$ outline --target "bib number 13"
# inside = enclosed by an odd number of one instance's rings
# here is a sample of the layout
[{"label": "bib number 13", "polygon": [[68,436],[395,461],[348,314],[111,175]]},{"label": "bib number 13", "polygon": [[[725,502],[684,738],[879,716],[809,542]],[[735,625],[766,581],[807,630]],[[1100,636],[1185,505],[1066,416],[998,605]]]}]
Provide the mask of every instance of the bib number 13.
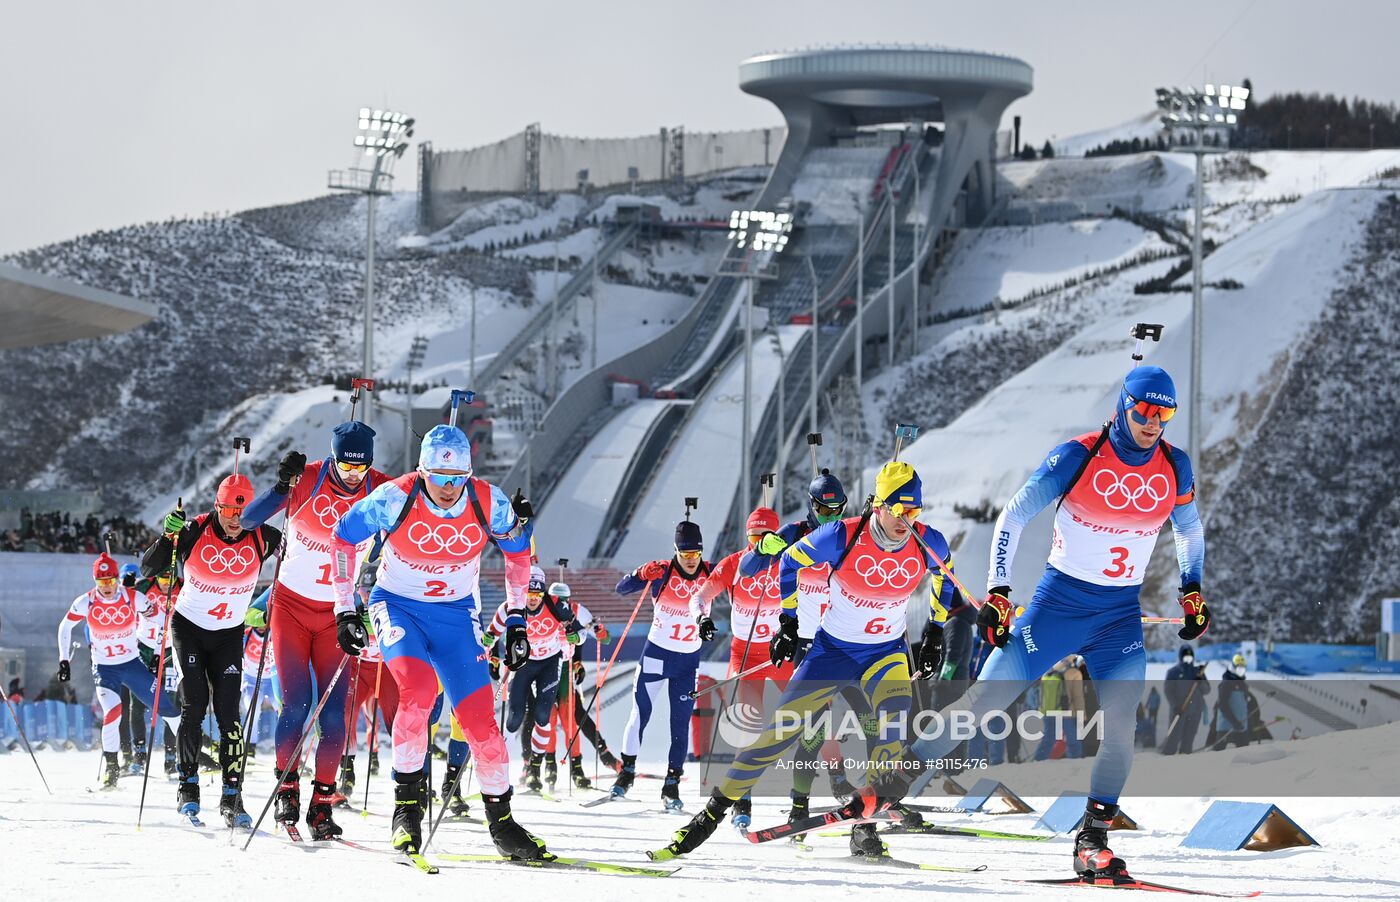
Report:
[{"label": "bib number 13", "polygon": [[1106,576],[1112,578],[1133,578],[1135,571],[1135,565],[1126,564],[1130,554],[1129,549],[1119,546],[1110,547],[1109,552],[1112,556],[1111,566],[1101,572]]}]

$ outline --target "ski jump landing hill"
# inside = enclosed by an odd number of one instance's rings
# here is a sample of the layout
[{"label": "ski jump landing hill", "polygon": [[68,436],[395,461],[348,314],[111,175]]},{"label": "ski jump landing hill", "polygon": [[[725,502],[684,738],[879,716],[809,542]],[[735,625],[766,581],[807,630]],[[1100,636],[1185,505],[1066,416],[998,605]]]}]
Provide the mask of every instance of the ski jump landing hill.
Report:
[{"label": "ski jump landing hill", "polygon": [[[855,283],[863,276],[866,290],[861,316],[868,368],[890,335],[889,292],[893,292],[896,341],[910,322],[915,281],[944,227],[982,219],[994,205],[993,141],[1004,109],[1033,88],[1030,65],[1007,56],[940,48],[870,46],[802,50],[759,55],[740,64],[740,89],[773,102],[786,117],[787,139],[765,184],[748,208],[799,210],[799,225],[779,263],[778,277],[762,285],[754,302],[774,328],[773,339],[754,342],[754,473],[770,470],[807,428],[814,332],[822,332],[816,352],[818,391],[848,368],[855,353]],[[740,279],[715,277],[685,319],[665,336],[579,384],[550,408],[533,443],[534,459],[554,461],[550,477],[533,481],[551,494],[536,523],[544,543],[575,559],[616,559],[622,567],[652,558],[665,549],[685,495],[702,497],[698,518],[711,549],[726,548],[744,511],[739,483],[742,379]],[[606,385],[616,374],[652,387],[654,397],[620,410],[611,409]],[[816,303],[816,325],[792,325],[793,317],[810,313]],[[778,423],[777,387],[781,379],[787,404]],[[907,128],[878,135],[871,127],[901,124]],[[914,127],[941,123],[941,134]]]}]

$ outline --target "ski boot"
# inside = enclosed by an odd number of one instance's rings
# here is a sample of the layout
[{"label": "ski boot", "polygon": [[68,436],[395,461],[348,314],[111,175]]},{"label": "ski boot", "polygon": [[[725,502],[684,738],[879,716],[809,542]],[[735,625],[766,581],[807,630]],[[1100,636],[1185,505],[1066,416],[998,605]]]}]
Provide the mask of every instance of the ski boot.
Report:
[{"label": "ski boot", "polygon": [[483,793],[482,797],[488,829],[492,840],[501,855],[511,860],[545,860],[552,857],[542,840],[527,831],[514,820],[509,803],[514,791],[508,788],[504,794],[494,795]]},{"label": "ski boot", "polygon": [[664,780],[661,792],[664,807],[666,811],[678,813],[683,810],[683,804],[679,795],[679,785],[682,774],[682,770],[678,768],[668,768]]},{"label": "ski boot", "polygon": [[857,857],[880,857],[884,855],[885,851],[884,843],[877,834],[877,829],[875,823],[859,823],[852,826],[849,842],[850,855]]},{"label": "ski boot", "polygon": [[219,810],[226,826],[249,829],[253,826],[251,817],[244,808],[240,789],[236,786],[224,785],[219,806]]},{"label": "ski boot", "polygon": [[140,771],[133,771],[135,760],[132,747],[125,747],[120,749],[121,762],[120,764],[121,770],[128,773]]},{"label": "ski boot", "polygon": [[1076,835],[1073,868],[1085,882],[1128,882],[1132,880],[1123,861],[1114,855],[1107,842],[1107,832],[1118,811],[1117,804],[1104,804],[1089,798],[1082,827]]},{"label": "ski boot", "polygon": [[128,768],[129,772],[134,775],[139,775],[143,773],[148,759],[145,743],[134,745]]},{"label": "ski boot", "polygon": [[583,770],[582,756],[575,756],[570,759],[570,778],[575,788],[582,790],[591,789],[593,785]]},{"label": "ski boot", "polygon": [[833,770],[829,776],[833,796],[839,804],[844,804],[857,794],[858,790],[846,777],[844,770]]},{"label": "ski boot", "polygon": [[353,755],[342,756],[339,778],[339,792],[347,798],[353,795],[356,779],[354,764],[355,759]]},{"label": "ski boot", "polygon": [[602,767],[616,773],[621,770],[621,765],[618,760],[609,750],[605,748],[600,753],[599,757]]},{"label": "ski boot", "polygon": [[200,792],[199,779],[197,775],[190,775],[182,777],[177,792],[177,810],[182,815],[195,820],[200,810]]},{"label": "ski boot", "polygon": [[558,779],[558,765],[552,753],[547,753],[544,763],[543,783],[549,792],[553,793],[557,785]]},{"label": "ski boot", "polygon": [[636,756],[623,754],[618,775],[610,791],[613,797],[623,797],[634,783],[636,774]]},{"label": "ski boot", "polygon": [[101,785],[103,789],[111,789],[117,786],[121,771],[117,753],[113,752],[109,753],[103,752],[104,771]]},{"label": "ski boot", "polygon": [[167,745],[164,751],[164,772],[167,777],[177,774],[178,769],[177,756],[173,746]]},{"label": "ski boot", "polygon": [[[810,801],[808,795],[792,790],[790,796],[792,803],[788,816],[788,823],[793,823],[807,819],[810,815]],[[800,843],[805,839],[806,834],[802,833],[791,836],[791,842]]]},{"label": "ski boot", "polygon": [[391,826],[392,831],[391,842],[395,850],[405,853],[418,854],[422,845],[422,835],[421,828],[426,802],[421,772],[409,774],[395,774],[395,809]]},{"label": "ski boot", "polygon": [[379,758],[376,749],[369,752],[369,776],[376,776],[380,773]]},{"label": "ski boot", "polygon": [[299,793],[299,782],[296,777],[292,777],[278,787],[275,798],[274,818],[278,823],[295,825],[300,818]]},{"label": "ski boot", "polygon": [[747,795],[735,802],[731,819],[731,824],[741,832],[746,833],[751,824],[751,797]]},{"label": "ski boot", "polygon": [[899,815],[900,819],[900,826],[908,828],[916,828],[924,825],[924,819],[921,813],[907,805],[901,804],[892,806],[891,811]]},{"label": "ski boot", "polygon": [[466,817],[469,812],[468,804],[462,795],[461,784],[459,777],[461,766],[448,764],[445,772],[441,790],[443,803],[447,808],[448,814],[454,817]]},{"label": "ski boot", "polygon": [[334,839],[342,834],[342,828],[333,821],[332,811],[336,796],[336,788],[333,784],[313,782],[312,787],[313,791],[307,813],[306,822],[311,831],[311,839],[318,841],[324,841]]},{"label": "ski boot", "polygon": [[703,809],[691,818],[688,824],[674,833],[672,842],[658,852],[649,852],[648,856],[653,860],[664,861],[683,855],[695,850],[711,836],[733,803],[716,788]]},{"label": "ski boot", "polygon": [[540,772],[544,754],[536,752],[530,755],[526,768],[523,782],[527,791],[537,793],[541,791],[543,786]]}]

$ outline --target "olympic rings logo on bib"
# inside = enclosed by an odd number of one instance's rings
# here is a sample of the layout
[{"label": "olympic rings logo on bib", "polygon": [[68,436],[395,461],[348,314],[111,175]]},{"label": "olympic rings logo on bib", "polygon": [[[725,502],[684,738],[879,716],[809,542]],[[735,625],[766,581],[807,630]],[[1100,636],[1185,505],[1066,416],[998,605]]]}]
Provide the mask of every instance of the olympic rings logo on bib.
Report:
[{"label": "olympic rings logo on bib", "polygon": [[740,581],[740,588],[756,597],[766,597],[774,593],[777,586],[777,580],[771,573],[766,571],[752,577],[743,577]]},{"label": "olympic rings logo on bib", "polygon": [[902,560],[888,559],[877,561],[871,554],[863,554],[855,560],[854,572],[872,587],[888,586],[896,591],[910,587],[922,574],[922,568],[918,559],[906,558]]},{"label": "olympic rings logo on bib", "polygon": [[102,626],[115,626],[130,622],[131,618],[130,612],[126,605],[119,603],[90,606],[88,614],[90,620]]},{"label": "olympic rings logo on bib", "polygon": [[667,589],[680,600],[687,601],[700,590],[701,584],[699,581],[689,580],[684,580],[674,576],[668,582]]},{"label": "olympic rings logo on bib", "polygon": [[234,576],[242,575],[246,571],[256,562],[256,554],[251,547],[236,548],[232,547],[218,548],[206,546],[202,549],[200,557],[212,573],[228,573]]},{"label": "olympic rings logo on bib", "polygon": [[344,499],[343,503],[328,495],[319,494],[312,498],[310,505],[311,511],[322,527],[328,530],[334,527],[350,506],[349,499]]},{"label": "olympic rings logo on bib", "polygon": [[1142,475],[1132,472],[1120,475],[1109,469],[1101,469],[1094,476],[1093,487],[1111,510],[1120,511],[1131,507],[1140,512],[1147,513],[1153,511],[1159,504],[1167,499],[1170,493],[1170,484],[1166,477],[1159,473],[1145,479]]},{"label": "olympic rings logo on bib", "polygon": [[434,526],[422,521],[415,521],[407,527],[407,539],[426,555],[445,553],[451,555],[466,555],[475,547],[485,542],[485,536],[480,527],[473,523],[460,527],[447,523],[441,523]]}]

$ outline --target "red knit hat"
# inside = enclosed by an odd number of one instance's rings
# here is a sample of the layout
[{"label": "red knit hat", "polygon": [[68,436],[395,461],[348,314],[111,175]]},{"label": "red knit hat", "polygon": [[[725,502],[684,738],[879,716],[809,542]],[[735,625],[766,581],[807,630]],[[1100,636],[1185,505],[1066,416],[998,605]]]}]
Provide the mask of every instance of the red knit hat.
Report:
[{"label": "red knit hat", "polygon": [[105,579],[116,579],[118,576],[118,566],[114,559],[104,552],[93,562],[93,576],[94,580]]}]

